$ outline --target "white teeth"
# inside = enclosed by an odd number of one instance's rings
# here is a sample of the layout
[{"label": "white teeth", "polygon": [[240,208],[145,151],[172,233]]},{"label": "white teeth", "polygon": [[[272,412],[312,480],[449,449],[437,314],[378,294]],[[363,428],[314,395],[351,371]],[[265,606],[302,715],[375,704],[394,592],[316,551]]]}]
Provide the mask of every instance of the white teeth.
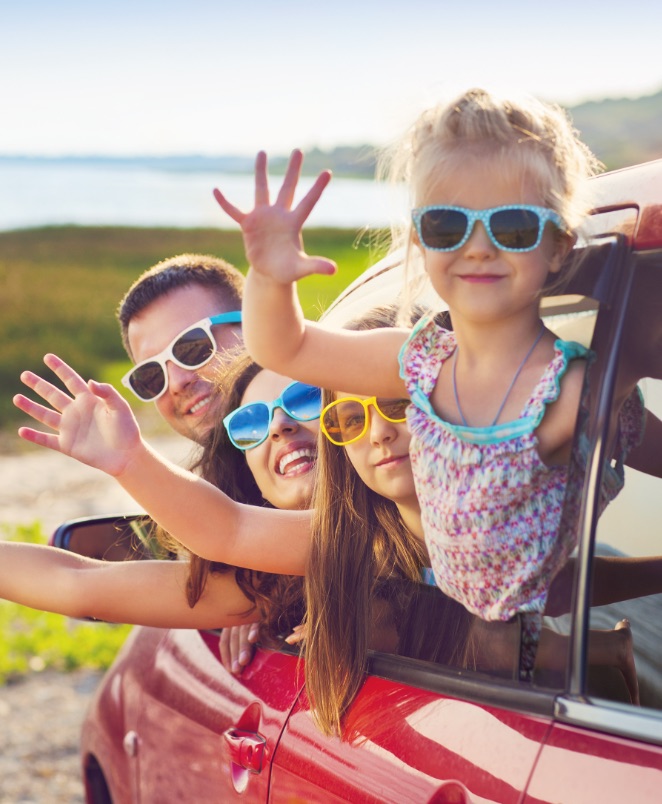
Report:
[{"label": "white teeth", "polygon": [[201,400],[194,405],[189,409],[189,413],[195,413],[209,402],[209,397],[205,397],[205,398]]},{"label": "white teeth", "polygon": [[305,457],[313,460],[315,456],[315,450],[312,448],[301,448],[293,451],[284,456],[279,462],[278,467],[278,474],[285,474],[286,471],[290,464],[299,459]]}]

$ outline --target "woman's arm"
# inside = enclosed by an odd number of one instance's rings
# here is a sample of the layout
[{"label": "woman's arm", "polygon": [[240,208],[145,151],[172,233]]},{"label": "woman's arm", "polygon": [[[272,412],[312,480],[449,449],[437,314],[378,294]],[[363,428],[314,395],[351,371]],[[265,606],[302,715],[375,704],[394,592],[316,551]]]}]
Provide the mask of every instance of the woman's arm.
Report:
[{"label": "woman's arm", "polygon": [[238,504],[210,483],[164,459],[143,441],[136,421],[128,404],[110,385],[84,381],[75,371],[55,355],[46,355],[45,362],[63,382],[70,394],[65,393],[37,375],[27,371],[22,374],[22,381],[39,395],[50,407],[39,404],[22,395],[14,397],[16,407],[56,432],[48,433],[26,427],[19,428],[19,435],[27,441],[61,452],[113,476],[154,520],[192,552],[206,559],[274,573],[303,574],[308,556],[310,536],[310,513],[303,511],[280,511]]},{"label": "woman's arm", "polygon": [[236,583],[233,572],[210,574],[203,595],[192,609],[188,604],[185,591],[188,572],[188,561],[139,561],[111,562],[82,557],[60,549],[46,546],[0,541],[0,597],[19,604],[76,618],[92,618],[105,621],[158,627],[183,628],[214,628],[232,626],[254,621],[258,618],[253,605],[244,595]]},{"label": "woman's arm", "polygon": [[330,180],[330,172],[322,173],[298,205],[292,208],[302,161],[301,151],[294,151],[290,160],[284,181],[274,205],[270,203],[265,154],[261,151],[256,160],[255,209],[245,214],[230,203],[218,189],[214,195],[225,212],[241,225],[249,268],[242,307],[244,341],[253,358],[262,366],[313,385],[369,395],[400,397],[404,395],[404,383],[400,378],[397,356],[406,336],[405,330],[384,330],[362,333],[329,330],[305,320],[298,298],[296,284],[299,279],[312,274],[330,274],[336,271],[335,263],[320,257],[310,257],[304,252],[301,231],[304,223]]}]

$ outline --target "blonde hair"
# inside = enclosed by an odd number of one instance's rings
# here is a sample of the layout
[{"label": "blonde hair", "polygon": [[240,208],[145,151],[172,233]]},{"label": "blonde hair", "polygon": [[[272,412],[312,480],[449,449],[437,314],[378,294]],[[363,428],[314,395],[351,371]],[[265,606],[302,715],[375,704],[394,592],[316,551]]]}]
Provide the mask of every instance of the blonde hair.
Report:
[{"label": "blonde hair", "polygon": [[[381,152],[378,165],[378,177],[397,183],[405,182],[409,186],[411,207],[420,206],[426,201],[435,184],[446,175],[461,175],[463,166],[487,159],[504,173],[518,175],[535,182],[543,204],[559,213],[568,233],[575,233],[592,207],[588,179],[602,170],[603,166],[579,136],[567,112],[560,106],[530,98],[502,98],[483,89],[470,89],[450,104],[440,104],[423,112],[399,142]],[[412,251],[413,231],[410,220],[405,226],[395,227],[392,232],[392,247],[406,247],[407,285],[413,283],[412,299],[422,285],[422,278],[413,273],[415,266]]]}]

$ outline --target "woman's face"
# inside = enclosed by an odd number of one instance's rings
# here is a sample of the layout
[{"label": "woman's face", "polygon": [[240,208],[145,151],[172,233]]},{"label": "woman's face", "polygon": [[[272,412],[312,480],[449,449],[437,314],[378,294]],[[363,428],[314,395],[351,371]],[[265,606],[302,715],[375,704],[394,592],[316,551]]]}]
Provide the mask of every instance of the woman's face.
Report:
[{"label": "woman's face", "polygon": [[[398,506],[419,508],[415,490],[409,454],[410,435],[406,422],[396,423],[384,419],[371,404],[369,408],[369,425],[367,431],[362,438],[344,447],[348,457],[359,477],[374,492],[395,502]],[[349,394],[338,393],[335,398],[340,398]]]},{"label": "woman's face", "polygon": [[[317,453],[317,437],[319,429],[319,419],[303,423],[291,418],[280,408],[275,408],[267,439],[261,444],[245,453],[247,463],[264,498],[276,508],[292,510],[310,508]],[[258,401],[274,401],[293,380],[263,369],[248,385],[240,404]]]}]

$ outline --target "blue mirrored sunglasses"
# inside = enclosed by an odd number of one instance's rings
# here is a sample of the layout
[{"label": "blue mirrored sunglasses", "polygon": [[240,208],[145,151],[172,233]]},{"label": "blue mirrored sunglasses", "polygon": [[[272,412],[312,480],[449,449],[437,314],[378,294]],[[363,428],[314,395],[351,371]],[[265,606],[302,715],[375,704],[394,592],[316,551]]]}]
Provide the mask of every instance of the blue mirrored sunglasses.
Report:
[{"label": "blue mirrored sunglasses", "polygon": [[492,243],[500,250],[512,252],[525,252],[535,250],[540,244],[546,223],[549,221],[559,228],[563,226],[562,220],[558,213],[545,207],[526,205],[511,205],[495,207],[482,210],[474,210],[458,206],[440,205],[432,205],[417,208],[412,211],[412,218],[421,244],[427,249],[439,251],[451,251],[461,248],[469,239],[477,220],[482,223]]},{"label": "blue mirrored sunglasses", "polygon": [[293,382],[285,388],[280,396],[272,401],[256,401],[245,404],[234,410],[222,420],[233,446],[241,450],[248,450],[256,447],[267,439],[275,409],[280,408],[293,420],[305,422],[319,418],[321,410],[321,392],[319,388],[299,382]]},{"label": "blue mirrored sunglasses", "polygon": [[200,368],[210,362],[217,350],[217,346],[211,328],[218,324],[241,323],[241,311],[233,311],[209,317],[195,323],[177,335],[166,348],[158,354],[138,363],[121,380],[122,384],[131,390],[141,401],[157,401],[168,389],[168,377],[166,362],[171,361],[182,368],[189,369]]}]

